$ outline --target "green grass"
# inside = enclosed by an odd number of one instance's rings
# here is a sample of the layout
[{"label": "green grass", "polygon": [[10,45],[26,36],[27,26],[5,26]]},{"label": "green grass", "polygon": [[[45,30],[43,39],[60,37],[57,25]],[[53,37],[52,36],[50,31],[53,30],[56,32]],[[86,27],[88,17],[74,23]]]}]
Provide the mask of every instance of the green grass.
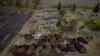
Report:
[{"label": "green grass", "polygon": [[100,19],[90,19],[92,20],[88,20],[87,19],[86,24],[89,28],[90,29],[94,31],[100,31]]}]

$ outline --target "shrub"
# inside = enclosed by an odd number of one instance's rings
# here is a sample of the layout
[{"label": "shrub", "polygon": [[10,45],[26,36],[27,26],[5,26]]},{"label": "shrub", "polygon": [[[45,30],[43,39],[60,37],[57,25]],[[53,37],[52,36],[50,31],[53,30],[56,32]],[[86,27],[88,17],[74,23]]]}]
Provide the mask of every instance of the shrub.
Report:
[{"label": "shrub", "polygon": [[88,28],[94,31],[100,31],[100,20],[98,19],[94,19],[86,21],[86,26],[87,24]]},{"label": "shrub", "polygon": [[100,9],[99,8],[99,3],[98,3],[93,10],[93,12],[98,13]]}]

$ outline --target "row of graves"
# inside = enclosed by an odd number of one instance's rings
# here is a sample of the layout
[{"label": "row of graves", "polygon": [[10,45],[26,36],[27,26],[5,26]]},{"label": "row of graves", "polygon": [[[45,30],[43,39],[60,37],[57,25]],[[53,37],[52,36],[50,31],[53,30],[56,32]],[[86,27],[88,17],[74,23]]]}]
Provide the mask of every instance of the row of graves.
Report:
[{"label": "row of graves", "polygon": [[36,18],[35,20],[34,18],[33,26],[31,31],[34,31],[29,34],[24,34],[24,38],[25,42],[29,42],[27,43],[32,42],[29,44],[22,44],[20,45],[14,44],[9,51],[10,51],[10,53],[14,56],[67,56],[65,55],[69,52],[77,52],[81,54],[83,54],[87,53],[87,49],[86,49],[85,45],[88,45],[89,41],[87,40],[91,40],[93,37],[91,36],[87,37],[77,36],[79,37],[64,36],[62,34],[58,33],[51,32],[56,29],[57,18],[58,12],[55,10],[41,10],[41,12],[38,12]]},{"label": "row of graves", "polygon": [[55,9],[48,9],[50,10],[46,9],[45,9],[38,11],[35,18],[37,19],[34,19],[33,24],[32,31],[39,32],[41,32],[45,30],[48,31],[52,31],[56,29],[56,24],[58,20],[57,21],[58,11]]},{"label": "row of graves", "polygon": [[[46,35],[36,36],[34,34],[34,36],[30,34],[25,34],[24,38],[27,40],[25,41],[29,40],[30,41],[34,41],[34,42],[28,45],[27,44],[19,45],[13,45],[9,51],[10,51],[13,56],[65,56],[66,53],[71,52],[80,52],[78,53],[83,54],[87,53],[87,50],[85,46],[83,45],[87,45],[89,43],[88,40],[88,39],[92,39],[94,37],[85,37],[87,38],[81,37],[76,37],[78,38],[74,37],[76,38],[66,37],[62,37],[62,35],[61,34],[51,33]],[[39,37],[37,40],[36,37]]]}]

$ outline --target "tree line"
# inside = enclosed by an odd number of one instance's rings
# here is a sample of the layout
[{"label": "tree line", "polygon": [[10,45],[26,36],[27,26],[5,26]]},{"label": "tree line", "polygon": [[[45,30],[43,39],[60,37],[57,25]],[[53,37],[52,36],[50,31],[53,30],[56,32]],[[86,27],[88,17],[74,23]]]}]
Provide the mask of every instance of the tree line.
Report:
[{"label": "tree line", "polygon": [[[94,14],[95,13],[99,13],[100,11],[100,4],[99,1],[93,9]],[[60,13],[62,10],[62,6],[60,2],[59,2],[57,6],[57,9]],[[74,3],[70,8],[71,8],[71,11],[75,12],[77,7],[76,6]]]},{"label": "tree line", "polygon": [[35,8],[39,5],[37,4],[40,4],[40,0],[0,0],[0,6],[11,7],[17,7],[30,8]]}]

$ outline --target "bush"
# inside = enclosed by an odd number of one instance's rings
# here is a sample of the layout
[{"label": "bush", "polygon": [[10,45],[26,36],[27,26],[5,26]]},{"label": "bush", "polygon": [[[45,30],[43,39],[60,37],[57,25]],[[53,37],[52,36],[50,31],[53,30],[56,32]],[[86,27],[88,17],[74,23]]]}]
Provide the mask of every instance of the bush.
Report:
[{"label": "bush", "polygon": [[94,19],[86,21],[86,26],[87,24],[88,28],[94,31],[100,31],[100,20],[98,19]]},{"label": "bush", "polygon": [[60,11],[62,7],[61,8],[61,3],[59,1],[57,8],[58,11]]}]

